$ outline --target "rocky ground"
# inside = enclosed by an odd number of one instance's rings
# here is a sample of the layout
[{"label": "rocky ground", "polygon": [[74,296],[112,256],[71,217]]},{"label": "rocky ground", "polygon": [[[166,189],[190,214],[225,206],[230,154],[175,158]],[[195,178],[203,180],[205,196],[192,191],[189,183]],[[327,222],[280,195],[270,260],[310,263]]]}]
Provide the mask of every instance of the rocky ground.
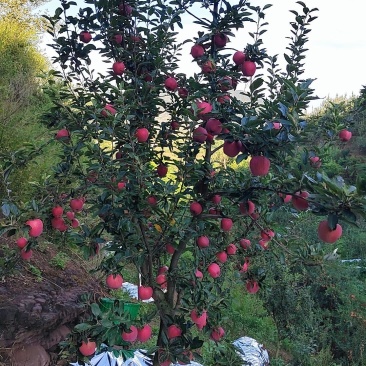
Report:
[{"label": "rocky ground", "polygon": [[63,340],[84,310],[79,301],[81,294],[91,293],[94,295],[103,294],[103,290],[100,286],[98,280],[89,273],[88,263],[77,256],[70,255],[66,261],[56,260],[59,250],[50,243],[44,243],[34,251],[33,255],[29,262],[23,261],[20,257],[14,238],[0,238],[0,366],[37,366],[62,365],[64,361],[58,360],[58,343]]}]

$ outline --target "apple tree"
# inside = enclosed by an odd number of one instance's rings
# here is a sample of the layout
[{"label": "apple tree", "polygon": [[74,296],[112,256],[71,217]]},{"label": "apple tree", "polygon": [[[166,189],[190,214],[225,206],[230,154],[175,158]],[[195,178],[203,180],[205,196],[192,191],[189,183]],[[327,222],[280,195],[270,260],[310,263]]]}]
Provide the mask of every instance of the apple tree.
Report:
[{"label": "apple tree", "polygon": [[[279,56],[268,56],[262,40],[268,26],[264,19],[268,5],[261,8],[243,0],[234,3],[224,0],[89,0],[76,12],[76,2],[62,0],[53,17],[47,17],[57,69],[49,73],[62,84],[59,89],[50,85],[48,92],[55,105],[44,118],[62,149],[59,161],[27,211],[25,207],[16,224],[22,229],[22,255],[27,259],[43,230],[54,230],[61,236],[69,235],[88,258],[103,249],[105,255],[99,269],[105,273],[106,285],[111,288],[121,288],[125,268],[134,265],[140,300],[153,298],[160,323],[153,360],[153,365],[170,365],[171,361],[186,363],[198,355],[204,333],[217,343],[226,335],[221,321],[230,299],[227,275],[243,282],[243,291],[258,293],[265,277],[265,269],[254,266],[257,254],[266,252],[270,263],[272,247],[280,247],[286,256],[286,248],[267,219],[267,215],[290,200],[297,211],[310,210],[325,217],[319,226],[319,238],[326,243],[333,243],[342,235],[342,228],[337,220],[355,221],[363,206],[356,190],[338,185],[314,168],[318,162],[312,156],[304,155],[303,163],[295,166],[291,162],[299,153],[298,144],[308,132],[304,114],[309,102],[313,99],[312,80],[303,78],[306,44],[316,9],[310,9],[299,0],[290,27],[289,44],[284,55],[285,69],[279,67]],[[106,321],[97,302],[91,308],[97,323],[86,322],[76,327],[81,354],[89,357],[102,342],[114,349],[137,341],[145,341],[151,337],[150,316],[138,321],[126,317],[116,304],[112,321]],[[179,43],[176,38],[184,31],[188,18],[201,28],[195,37]],[[177,66],[187,43],[190,48],[193,76]],[[223,168],[217,157],[219,150],[237,162],[239,169]],[[240,49],[232,49],[229,42],[237,36],[243,39]],[[241,86],[245,88],[241,94],[232,92]],[[246,27],[253,27],[253,32],[246,32]],[[92,61],[99,61],[97,71]]]}]

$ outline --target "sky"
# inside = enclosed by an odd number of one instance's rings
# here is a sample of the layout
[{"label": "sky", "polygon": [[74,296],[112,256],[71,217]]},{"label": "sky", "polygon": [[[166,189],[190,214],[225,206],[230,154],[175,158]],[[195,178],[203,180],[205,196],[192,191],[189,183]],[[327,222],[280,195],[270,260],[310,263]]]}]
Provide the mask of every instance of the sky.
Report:
[{"label": "sky", "polygon": [[[305,77],[316,79],[312,85],[315,90],[316,95],[322,99],[311,103],[310,109],[318,107],[324,98],[330,97],[358,95],[362,85],[366,85],[366,40],[364,28],[364,15],[366,11],[366,0],[350,0],[346,3],[340,0],[303,0],[310,9],[316,7],[320,10],[315,14],[319,17],[312,23],[306,55],[305,66],[306,71]],[[263,35],[264,45],[270,55],[278,54],[282,57],[288,43],[286,37],[290,36],[290,27],[289,22],[293,20],[293,14],[289,12],[290,8],[301,12],[301,6],[296,4],[296,0],[252,0],[251,4],[257,6],[263,6],[268,3],[274,4],[271,8],[267,9],[265,19],[268,23],[268,32]],[[198,67],[192,62],[192,58],[189,53],[192,44],[187,44],[183,51],[182,59],[180,65],[183,72],[199,71]],[[241,29],[235,38],[231,38],[230,47],[241,50],[252,40],[247,34],[247,30]],[[180,40],[197,36],[198,26],[189,19],[183,21],[188,26],[179,36]],[[42,10],[52,14],[59,5],[58,0],[53,0],[43,6]],[[46,54],[51,55],[51,49],[45,46],[51,39],[45,39],[42,48]],[[198,9],[196,15],[202,10]]]}]

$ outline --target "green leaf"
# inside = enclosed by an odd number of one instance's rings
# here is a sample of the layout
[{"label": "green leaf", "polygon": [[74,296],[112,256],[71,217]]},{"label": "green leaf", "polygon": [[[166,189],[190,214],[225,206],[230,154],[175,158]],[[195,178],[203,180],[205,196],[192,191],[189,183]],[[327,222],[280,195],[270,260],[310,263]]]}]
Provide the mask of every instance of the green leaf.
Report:
[{"label": "green leaf", "polygon": [[327,219],[329,227],[331,230],[335,230],[337,226],[338,222],[338,215],[334,213],[330,213]]},{"label": "green leaf", "polygon": [[79,333],[81,333],[88,330],[92,328],[92,326],[90,324],[86,323],[79,323],[81,324],[77,324],[74,328],[75,331]]},{"label": "green leaf", "polygon": [[101,311],[99,306],[97,305],[99,304],[93,303],[91,305],[91,310],[94,316],[97,317],[101,314]]}]

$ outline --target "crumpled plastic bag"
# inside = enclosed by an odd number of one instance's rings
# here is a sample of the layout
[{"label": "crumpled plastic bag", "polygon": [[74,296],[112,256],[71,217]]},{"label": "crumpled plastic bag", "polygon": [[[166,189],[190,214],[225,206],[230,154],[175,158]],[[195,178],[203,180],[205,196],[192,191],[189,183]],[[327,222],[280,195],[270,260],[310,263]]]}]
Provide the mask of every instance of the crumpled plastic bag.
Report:
[{"label": "crumpled plastic bag", "polygon": [[248,337],[241,337],[233,342],[234,347],[236,348],[237,352],[246,363],[243,365],[254,366],[265,366],[270,365],[268,352],[263,346],[263,345],[258,343],[255,339]]}]

